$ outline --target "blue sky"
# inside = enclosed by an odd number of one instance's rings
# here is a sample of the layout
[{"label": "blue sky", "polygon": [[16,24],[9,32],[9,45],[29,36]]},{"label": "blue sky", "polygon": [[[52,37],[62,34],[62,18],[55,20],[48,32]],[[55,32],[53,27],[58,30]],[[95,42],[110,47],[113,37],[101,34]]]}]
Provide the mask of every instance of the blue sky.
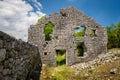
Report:
[{"label": "blue sky", "polygon": [[93,18],[94,19],[103,26],[112,25],[110,24],[120,22],[120,0],[38,0],[42,5],[42,10],[41,10],[42,12],[47,14],[48,15],[53,13],[54,12],[59,12],[60,8],[65,8],[71,6],[73,6],[85,13],[87,15]]},{"label": "blue sky", "polygon": [[30,26],[31,25],[36,23],[38,19],[39,18],[45,15],[45,14],[49,15],[55,12],[59,12],[61,8],[66,8],[71,6],[75,7],[83,12],[87,15],[91,17],[95,20],[100,24],[103,26],[107,26],[113,24],[113,23],[115,24],[119,22],[120,22],[120,0],[0,0],[0,30],[5,32],[19,39],[19,38],[25,41],[27,41],[28,33],[28,29]]}]

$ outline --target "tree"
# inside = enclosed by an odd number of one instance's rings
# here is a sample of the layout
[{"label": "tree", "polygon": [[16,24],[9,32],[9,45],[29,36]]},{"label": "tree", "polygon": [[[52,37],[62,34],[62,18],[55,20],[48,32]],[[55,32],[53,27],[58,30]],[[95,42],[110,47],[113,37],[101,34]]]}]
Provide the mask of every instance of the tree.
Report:
[{"label": "tree", "polygon": [[108,46],[109,50],[111,48],[120,48],[120,23],[116,24],[112,24],[111,26],[108,26],[106,27],[108,36]]}]

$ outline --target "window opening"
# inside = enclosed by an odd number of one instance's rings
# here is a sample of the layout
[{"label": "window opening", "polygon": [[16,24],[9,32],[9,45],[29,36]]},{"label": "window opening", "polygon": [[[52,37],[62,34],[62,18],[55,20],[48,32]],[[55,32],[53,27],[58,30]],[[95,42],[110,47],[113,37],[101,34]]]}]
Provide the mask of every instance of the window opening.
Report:
[{"label": "window opening", "polygon": [[47,55],[47,52],[44,52],[44,55]]},{"label": "window opening", "polygon": [[45,41],[50,41],[51,39],[50,33],[51,35],[53,33],[53,29],[54,25],[50,22],[49,22],[45,25],[44,29],[45,39]]},{"label": "window opening", "polygon": [[74,37],[84,37],[85,29],[85,27],[83,26],[81,26],[74,29]]},{"label": "window opening", "polygon": [[97,31],[93,29],[91,29],[90,36],[92,37],[96,36],[95,32]]},{"label": "window opening", "polygon": [[76,55],[79,56],[77,57],[84,56],[84,42],[76,42],[77,51]]}]

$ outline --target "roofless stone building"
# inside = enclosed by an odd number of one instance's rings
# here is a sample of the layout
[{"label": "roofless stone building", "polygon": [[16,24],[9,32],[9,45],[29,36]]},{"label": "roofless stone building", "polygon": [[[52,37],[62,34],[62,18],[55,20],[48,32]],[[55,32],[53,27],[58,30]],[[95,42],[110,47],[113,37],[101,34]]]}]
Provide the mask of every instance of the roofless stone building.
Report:
[{"label": "roofless stone building", "polygon": [[[57,65],[56,61],[56,57],[57,51],[61,50],[65,50],[66,52],[66,65],[70,66],[71,65],[75,63],[88,61],[93,59],[99,54],[107,51],[107,33],[105,29],[105,28],[102,27],[91,18],[87,16],[78,10],[73,7],[69,7],[71,8],[62,9],[60,10],[60,14],[56,13],[53,14],[49,16],[45,16],[43,20],[37,25],[31,25],[28,31],[29,31],[28,36],[28,42],[30,43],[38,46],[42,61],[42,63],[46,64],[50,66],[55,66]],[[84,28],[84,36],[80,37],[75,37],[74,34],[76,31],[77,28],[79,31],[79,28]],[[76,53],[78,52],[76,45],[78,42],[83,45],[81,47],[83,50],[83,55],[78,57]],[[53,26],[52,30],[53,28],[52,32],[48,35],[45,34],[45,26],[49,23]],[[49,38],[47,41],[46,37],[48,36]]]}]

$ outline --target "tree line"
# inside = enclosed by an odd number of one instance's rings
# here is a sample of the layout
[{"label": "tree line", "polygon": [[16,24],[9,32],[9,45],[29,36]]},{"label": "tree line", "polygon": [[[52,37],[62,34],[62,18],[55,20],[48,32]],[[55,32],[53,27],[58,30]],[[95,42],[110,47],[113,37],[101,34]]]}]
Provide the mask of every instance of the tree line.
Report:
[{"label": "tree line", "polygon": [[107,31],[108,39],[108,49],[115,48],[120,48],[120,21],[119,23],[110,25],[110,26],[105,27]]}]

